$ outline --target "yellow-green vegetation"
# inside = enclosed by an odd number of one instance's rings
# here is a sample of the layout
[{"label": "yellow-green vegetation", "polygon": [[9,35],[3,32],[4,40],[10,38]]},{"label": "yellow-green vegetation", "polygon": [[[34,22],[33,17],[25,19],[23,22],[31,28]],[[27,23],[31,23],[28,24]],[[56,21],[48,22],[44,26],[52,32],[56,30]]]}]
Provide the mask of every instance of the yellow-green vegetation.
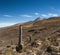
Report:
[{"label": "yellow-green vegetation", "polygon": [[47,39],[50,41],[50,45],[52,45],[57,46],[58,44],[57,40],[57,36],[51,36]]},{"label": "yellow-green vegetation", "polygon": [[[42,41],[41,50],[45,50],[48,45],[48,43],[49,42],[45,41],[43,43]],[[49,43],[49,44],[50,44],[51,43]]]}]

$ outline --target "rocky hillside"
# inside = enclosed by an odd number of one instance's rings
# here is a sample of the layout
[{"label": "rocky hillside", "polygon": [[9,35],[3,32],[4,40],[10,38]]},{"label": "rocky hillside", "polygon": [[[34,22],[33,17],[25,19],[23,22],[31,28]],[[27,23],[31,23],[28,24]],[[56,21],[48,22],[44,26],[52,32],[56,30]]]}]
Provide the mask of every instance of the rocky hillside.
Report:
[{"label": "rocky hillside", "polygon": [[[53,35],[58,37],[59,39],[60,37],[60,17],[52,17],[52,18],[40,20],[40,19],[37,21],[36,22],[37,19],[34,21],[29,22],[21,24],[22,25],[23,29],[23,41],[25,41],[29,35],[30,37],[31,35],[32,40],[37,39],[41,40],[45,40],[47,37],[52,36],[53,36]],[[4,43],[2,42],[7,43],[8,41],[9,45],[12,39],[14,42],[18,40],[18,36],[19,26],[20,24],[17,24],[9,27],[1,28],[0,31],[0,42],[2,43]]]}]

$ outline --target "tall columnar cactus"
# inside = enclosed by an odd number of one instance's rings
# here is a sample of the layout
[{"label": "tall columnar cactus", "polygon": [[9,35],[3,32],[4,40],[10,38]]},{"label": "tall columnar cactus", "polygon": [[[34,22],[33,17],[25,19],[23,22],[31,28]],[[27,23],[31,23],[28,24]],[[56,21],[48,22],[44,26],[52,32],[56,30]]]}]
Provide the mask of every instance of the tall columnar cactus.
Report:
[{"label": "tall columnar cactus", "polygon": [[18,45],[16,46],[16,50],[17,52],[21,52],[22,48],[22,26],[19,26],[19,35],[18,39],[19,37]]}]

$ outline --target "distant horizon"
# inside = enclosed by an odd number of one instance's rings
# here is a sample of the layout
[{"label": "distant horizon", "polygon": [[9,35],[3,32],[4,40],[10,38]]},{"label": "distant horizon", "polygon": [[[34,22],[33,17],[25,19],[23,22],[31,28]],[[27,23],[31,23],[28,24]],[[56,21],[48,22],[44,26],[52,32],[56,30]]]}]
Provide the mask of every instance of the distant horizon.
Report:
[{"label": "distant horizon", "polygon": [[18,23],[28,22],[29,21],[34,20],[38,17],[45,18],[53,17],[57,17],[60,16],[60,0],[0,0],[0,27],[3,27],[12,25]]}]

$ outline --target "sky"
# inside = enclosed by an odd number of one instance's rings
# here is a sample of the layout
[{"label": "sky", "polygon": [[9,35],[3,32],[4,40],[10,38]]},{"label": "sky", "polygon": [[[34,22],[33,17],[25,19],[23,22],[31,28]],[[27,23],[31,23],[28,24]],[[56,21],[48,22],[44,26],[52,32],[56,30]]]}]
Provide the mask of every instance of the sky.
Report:
[{"label": "sky", "polygon": [[60,16],[60,0],[0,0],[0,27],[3,27],[13,25],[17,23],[21,23],[30,21],[34,20],[38,17],[43,18],[55,17]]}]

